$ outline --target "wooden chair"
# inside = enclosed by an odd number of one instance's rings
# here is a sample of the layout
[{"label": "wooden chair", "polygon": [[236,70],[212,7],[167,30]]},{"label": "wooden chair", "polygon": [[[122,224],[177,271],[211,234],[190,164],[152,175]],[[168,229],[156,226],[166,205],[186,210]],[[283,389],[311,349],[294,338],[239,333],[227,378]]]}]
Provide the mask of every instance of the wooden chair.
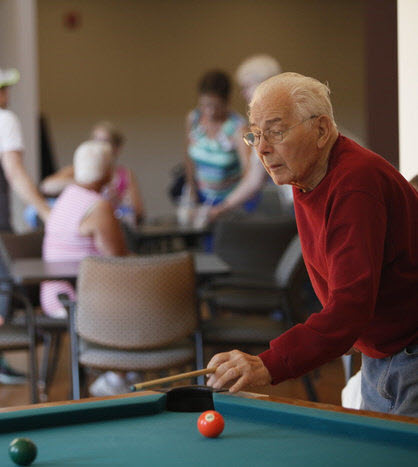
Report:
[{"label": "wooden chair", "polygon": [[114,258],[95,257],[87,258],[81,264],[77,285],[77,304],[70,307],[70,327],[72,366],[72,377],[73,399],[80,398],[80,380],[84,382],[83,369],[89,368],[101,370],[130,371],[163,371],[173,368],[181,369],[195,360],[197,368],[202,368],[203,359],[196,304],[195,274],[192,254],[186,253],[174,253],[153,256]]}]

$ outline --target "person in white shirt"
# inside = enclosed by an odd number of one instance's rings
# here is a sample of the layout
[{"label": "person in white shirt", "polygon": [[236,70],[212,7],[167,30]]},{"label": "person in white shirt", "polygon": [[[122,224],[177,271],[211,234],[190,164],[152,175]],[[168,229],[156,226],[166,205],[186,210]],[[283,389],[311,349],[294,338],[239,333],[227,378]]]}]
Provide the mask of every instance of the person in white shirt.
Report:
[{"label": "person in white shirt", "polygon": [[[9,98],[8,90],[10,86],[16,84],[19,80],[19,72],[14,69],[0,69],[0,230],[11,230],[9,202],[9,185],[24,202],[35,205],[42,219],[46,220],[49,213],[49,207],[37,189],[27,172],[23,164],[23,153],[24,147],[20,123],[18,118],[12,111],[7,109]],[[0,383],[12,384],[23,383],[26,379],[10,368],[0,355]],[[0,297],[0,326],[3,325],[10,308],[10,299],[8,295],[3,293]],[[9,276],[7,269],[0,257],[0,278]],[[10,284],[6,284],[6,281],[1,281],[2,291],[10,291]]]}]

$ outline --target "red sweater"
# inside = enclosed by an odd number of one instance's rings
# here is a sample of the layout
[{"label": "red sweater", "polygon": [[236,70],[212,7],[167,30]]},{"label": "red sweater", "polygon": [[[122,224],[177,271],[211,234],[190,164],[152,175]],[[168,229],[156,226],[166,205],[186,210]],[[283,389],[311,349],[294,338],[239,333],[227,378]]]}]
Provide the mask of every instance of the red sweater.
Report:
[{"label": "red sweater", "polygon": [[299,376],[343,354],[353,346],[371,358],[384,358],[397,352],[418,338],[418,194],[396,169],[381,157],[340,134],[331,151],[327,174],[315,189],[306,193],[294,188],[295,211],[304,259],[314,289],[323,307],[320,313],[312,314],[304,324],[297,325],[270,343],[270,349],[260,355],[275,384],[287,379]]}]

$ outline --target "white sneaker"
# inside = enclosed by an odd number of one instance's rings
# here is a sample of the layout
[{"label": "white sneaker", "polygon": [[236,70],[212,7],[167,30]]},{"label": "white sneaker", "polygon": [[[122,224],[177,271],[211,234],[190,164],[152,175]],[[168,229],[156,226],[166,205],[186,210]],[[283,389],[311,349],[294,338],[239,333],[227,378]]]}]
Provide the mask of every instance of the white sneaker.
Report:
[{"label": "white sneaker", "polygon": [[90,386],[89,389],[90,394],[94,397],[98,397],[116,395],[130,392],[130,390],[124,379],[116,373],[111,371],[108,371],[99,376]]}]

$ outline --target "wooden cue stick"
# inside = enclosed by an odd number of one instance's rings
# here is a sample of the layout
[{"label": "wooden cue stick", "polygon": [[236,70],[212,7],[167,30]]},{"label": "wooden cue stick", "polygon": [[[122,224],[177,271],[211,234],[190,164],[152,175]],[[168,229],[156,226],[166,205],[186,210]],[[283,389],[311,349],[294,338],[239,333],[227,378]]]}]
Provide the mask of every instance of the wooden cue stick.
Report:
[{"label": "wooden cue stick", "polygon": [[197,370],[158,379],[152,380],[146,382],[134,384],[135,385],[131,386],[132,391],[135,391],[154,386],[157,386],[166,383],[173,382],[181,380],[195,377],[213,373],[217,370],[214,368],[207,368],[205,369]]}]

